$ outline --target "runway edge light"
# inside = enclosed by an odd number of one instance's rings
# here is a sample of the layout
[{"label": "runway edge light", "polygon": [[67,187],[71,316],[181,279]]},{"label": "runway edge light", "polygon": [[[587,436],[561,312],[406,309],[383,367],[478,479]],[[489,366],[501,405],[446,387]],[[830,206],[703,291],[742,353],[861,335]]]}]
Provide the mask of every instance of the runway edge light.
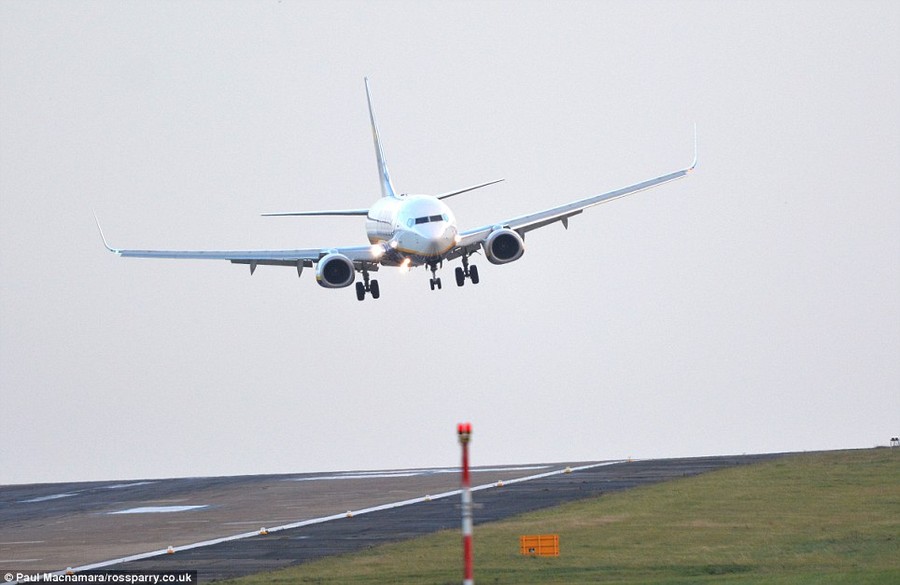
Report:
[{"label": "runway edge light", "polygon": [[462,503],[461,509],[462,515],[463,553],[464,563],[464,585],[474,585],[472,543],[473,521],[473,510],[469,464],[468,448],[472,432],[471,423],[466,422],[457,424],[457,431],[462,451],[461,495]]}]

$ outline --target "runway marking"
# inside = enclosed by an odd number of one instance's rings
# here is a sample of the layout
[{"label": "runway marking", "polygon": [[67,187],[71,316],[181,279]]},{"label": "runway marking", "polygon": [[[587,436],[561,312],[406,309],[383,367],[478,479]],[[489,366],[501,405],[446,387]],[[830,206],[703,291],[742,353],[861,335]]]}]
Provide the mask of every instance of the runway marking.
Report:
[{"label": "runway marking", "polygon": [[38,503],[62,498],[73,497],[95,489],[121,489],[157,483],[156,481],[140,481],[138,482],[122,483],[109,486],[101,486],[84,490],[38,497],[30,499],[17,501],[19,503]]},{"label": "runway marking", "polygon": [[391,478],[414,477],[420,475],[419,473],[407,473],[390,473],[366,475],[365,474],[341,475],[322,476],[303,478],[293,478],[289,481],[299,481],[297,482],[308,481],[337,480],[348,479],[362,479],[385,478]]},{"label": "runway marking", "polygon": [[153,506],[132,508],[114,512],[109,512],[110,515],[121,514],[133,514],[156,513],[174,513],[207,508],[209,505],[188,505],[184,506]]},{"label": "runway marking", "polygon": [[[447,492],[415,498],[393,503],[352,511],[352,517],[373,512],[391,509],[436,500],[461,494],[461,488]],[[72,569],[76,573],[169,554],[168,548],[153,551],[76,567]],[[617,460],[561,469],[535,475],[504,481],[502,485],[509,485],[542,478],[617,464],[624,463],[628,460]],[[259,536],[259,531],[252,531],[208,540],[186,545],[175,547],[176,552],[211,546],[215,545]],[[269,533],[292,529],[337,520],[349,518],[345,511],[337,514],[295,522],[267,529]],[[471,488],[473,492],[499,487],[496,481]],[[52,574],[64,574],[63,569]],[[509,470],[512,468],[496,468],[496,470]],[[549,467],[550,466],[538,466],[537,469]]]},{"label": "runway marking", "polygon": [[31,499],[18,501],[20,503],[35,503],[48,501],[58,499],[75,496],[78,493],[66,493],[62,494],[57,494],[46,496],[39,497]]},{"label": "runway marking", "polygon": [[127,483],[117,484],[109,486],[103,486],[102,490],[103,489],[121,489],[140,486],[146,485],[150,485],[158,482],[155,481],[141,481],[139,482]]},{"label": "runway marking", "polygon": [[43,541],[16,541],[0,542],[0,545],[13,545],[34,544],[39,544],[47,542],[42,540]]},{"label": "runway marking", "polygon": [[[307,477],[289,478],[285,481],[318,481],[325,480],[360,479],[396,478],[453,473],[459,473],[459,468],[445,468],[443,469],[420,469],[389,471],[349,472],[318,476]],[[525,471],[545,469],[550,466],[495,467],[473,468],[472,473],[514,471]]]},{"label": "runway marking", "polygon": [[43,559],[0,559],[0,563],[29,563],[41,561]]}]

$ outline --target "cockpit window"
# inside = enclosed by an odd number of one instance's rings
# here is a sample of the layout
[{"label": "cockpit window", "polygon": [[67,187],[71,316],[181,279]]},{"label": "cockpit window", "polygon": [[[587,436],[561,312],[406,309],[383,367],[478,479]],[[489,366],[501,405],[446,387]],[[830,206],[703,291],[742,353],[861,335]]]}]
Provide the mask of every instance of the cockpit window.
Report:
[{"label": "cockpit window", "polygon": [[[421,224],[432,222],[449,221],[446,214],[438,214],[440,215],[424,216],[413,219],[416,225]],[[413,220],[411,219],[407,222],[411,227]]]}]

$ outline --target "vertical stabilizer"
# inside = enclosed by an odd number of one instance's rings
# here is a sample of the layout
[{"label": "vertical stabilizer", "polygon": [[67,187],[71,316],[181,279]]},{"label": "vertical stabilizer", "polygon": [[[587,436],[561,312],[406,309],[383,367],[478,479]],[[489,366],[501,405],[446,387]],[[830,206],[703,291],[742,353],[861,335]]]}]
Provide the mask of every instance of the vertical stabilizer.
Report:
[{"label": "vertical stabilizer", "polygon": [[396,197],[384,156],[379,136],[371,98],[368,78],[366,76],[365,81],[367,99],[378,166],[379,178],[383,197]]}]

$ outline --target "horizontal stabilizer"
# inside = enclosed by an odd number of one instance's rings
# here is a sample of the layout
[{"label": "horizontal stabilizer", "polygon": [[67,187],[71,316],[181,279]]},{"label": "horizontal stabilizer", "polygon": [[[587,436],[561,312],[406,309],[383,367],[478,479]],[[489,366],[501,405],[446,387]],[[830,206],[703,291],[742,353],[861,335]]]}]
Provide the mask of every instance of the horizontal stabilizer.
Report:
[{"label": "horizontal stabilizer", "polygon": [[474,190],[491,185],[504,181],[504,178],[499,179],[476,185],[472,186],[459,190],[447,193],[442,194],[435,196],[438,199],[444,199],[460,194]]}]

